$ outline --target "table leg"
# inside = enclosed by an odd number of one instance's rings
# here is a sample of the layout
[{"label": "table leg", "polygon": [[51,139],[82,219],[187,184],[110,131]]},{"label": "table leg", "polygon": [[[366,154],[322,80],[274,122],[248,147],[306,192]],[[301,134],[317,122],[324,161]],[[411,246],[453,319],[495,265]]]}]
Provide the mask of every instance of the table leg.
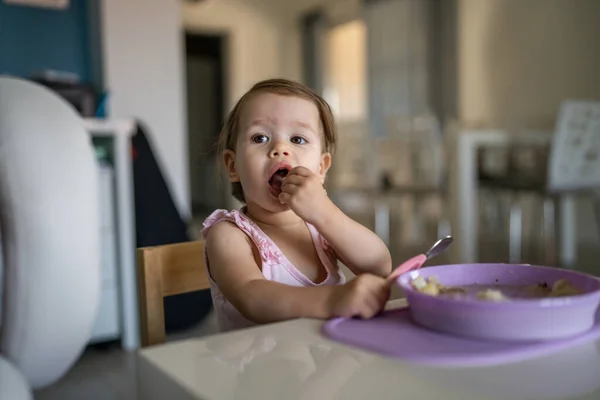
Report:
[{"label": "table leg", "polygon": [[390,243],[390,208],[387,199],[375,199],[375,232],[388,247]]},{"label": "table leg", "polygon": [[510,263],[517,264],[521,262],[522,252],[522,235],[523,225],[521,199],[517,196],[510,205],[509,222],[509,259]]},{"label": "table leg", "polygon": [[542,232],[543,244],[541,247],[543,252],[543,258],[546,263],[551,266],[555,265],[557,261],[556,256],[556,247],[555,206],[555,202],[553,198],[548,197],[543,200]]},{"label": "table leg", "polygon": [[567,268],[573,268],[576,262],[577,256],[577,245],[576,212],[576,200],[574,196],[570,195],[563,195],[559,200],[560,214],[560,223],[559,227],[560,231],[560,265]]},{"label": "table leg", "polygon": [[478,228],[477,224],[478,220],[478,205],[477,196],[478,190],[476,156],[476,145],[467,134],[458,138],[457,154],[458,174],[458,229],[456,229],[456,238],[459,246],[459,257],[457,262],[462,263],[472,263],[477,262]]},{"label": "table leg", "polygon": [[122,338],[122,347],[127,350],[133,350],[139,347],[139,336],[137,290],[137,275],[135,259],[135,222],[133,189],[133,178],[131,156],[130,136],[118,133],[115,137],[115,161],[117,220],[119,239],[120,300],[121,304]]}]

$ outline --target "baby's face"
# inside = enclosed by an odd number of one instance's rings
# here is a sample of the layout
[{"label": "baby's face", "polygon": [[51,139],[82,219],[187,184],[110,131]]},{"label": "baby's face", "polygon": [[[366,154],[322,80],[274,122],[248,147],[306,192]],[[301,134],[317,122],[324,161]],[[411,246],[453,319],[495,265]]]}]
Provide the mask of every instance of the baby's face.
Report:
[{"label": "baby's face", "polygon": [[323,183],[330,164],[330,154],[322,152],[323,146],[319,113],[315,104],[302,98],[290,96],[283,96],[270,93],[259,93],[250,98],[241,111],[238,129],[239,129],[235,152],[226,150],[224,157],[230,180],[234,182],[241,182],[247,204],[254,203],[270,211],[284,211],[287,207],[279,203],[277,185],[273,185],[273,175],[286,175],[286,170],[299,166],[306,167],[319,176]]}]

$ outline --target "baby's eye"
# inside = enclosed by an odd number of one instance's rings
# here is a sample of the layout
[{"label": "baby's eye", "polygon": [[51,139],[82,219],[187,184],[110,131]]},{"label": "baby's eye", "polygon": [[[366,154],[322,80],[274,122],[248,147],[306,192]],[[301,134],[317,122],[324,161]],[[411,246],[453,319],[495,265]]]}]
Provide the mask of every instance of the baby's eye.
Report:
[{"label": "baby's eye", "polygon": [[295,136],[291,138],[291,142],[294,144],[304,144],[308,142],[303,138],[299,136]]},{"label": "baby's eye", "polygon": [[262,134],[256,134],[258,135],[254,135],[251,139],[254,143],[264,143],[268,141],[268,137],[266,135]]}]

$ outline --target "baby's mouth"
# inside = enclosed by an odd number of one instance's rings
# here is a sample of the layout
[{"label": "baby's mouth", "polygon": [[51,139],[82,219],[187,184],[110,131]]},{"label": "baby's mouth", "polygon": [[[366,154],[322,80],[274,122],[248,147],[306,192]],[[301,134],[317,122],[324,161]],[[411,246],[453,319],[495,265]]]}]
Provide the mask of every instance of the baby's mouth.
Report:
[{"label": "baby's mouth", "polygon": [[286,177],[289,172],[290,171],[286,168],[281,168],[275,172],[269,180],[269,184],[272,189],[273,192],[278,196],[282,191],[281,189],[284,178]]}]

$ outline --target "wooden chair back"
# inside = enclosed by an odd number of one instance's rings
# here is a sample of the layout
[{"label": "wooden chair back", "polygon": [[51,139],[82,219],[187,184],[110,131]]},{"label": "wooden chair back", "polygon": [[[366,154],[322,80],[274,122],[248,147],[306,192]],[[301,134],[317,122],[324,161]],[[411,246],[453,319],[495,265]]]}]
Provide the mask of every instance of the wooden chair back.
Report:
[{"label": "wooden chair back", "polygon": [[164,297],[208,289],[210,287],[204,257],[204,241],[193,241],[183,243],[141,248],[137,248],[138,292],[138,296],[140,323],[140,332],[141,346],[144,347],[164,343],[166,339],[164,308]]}]

